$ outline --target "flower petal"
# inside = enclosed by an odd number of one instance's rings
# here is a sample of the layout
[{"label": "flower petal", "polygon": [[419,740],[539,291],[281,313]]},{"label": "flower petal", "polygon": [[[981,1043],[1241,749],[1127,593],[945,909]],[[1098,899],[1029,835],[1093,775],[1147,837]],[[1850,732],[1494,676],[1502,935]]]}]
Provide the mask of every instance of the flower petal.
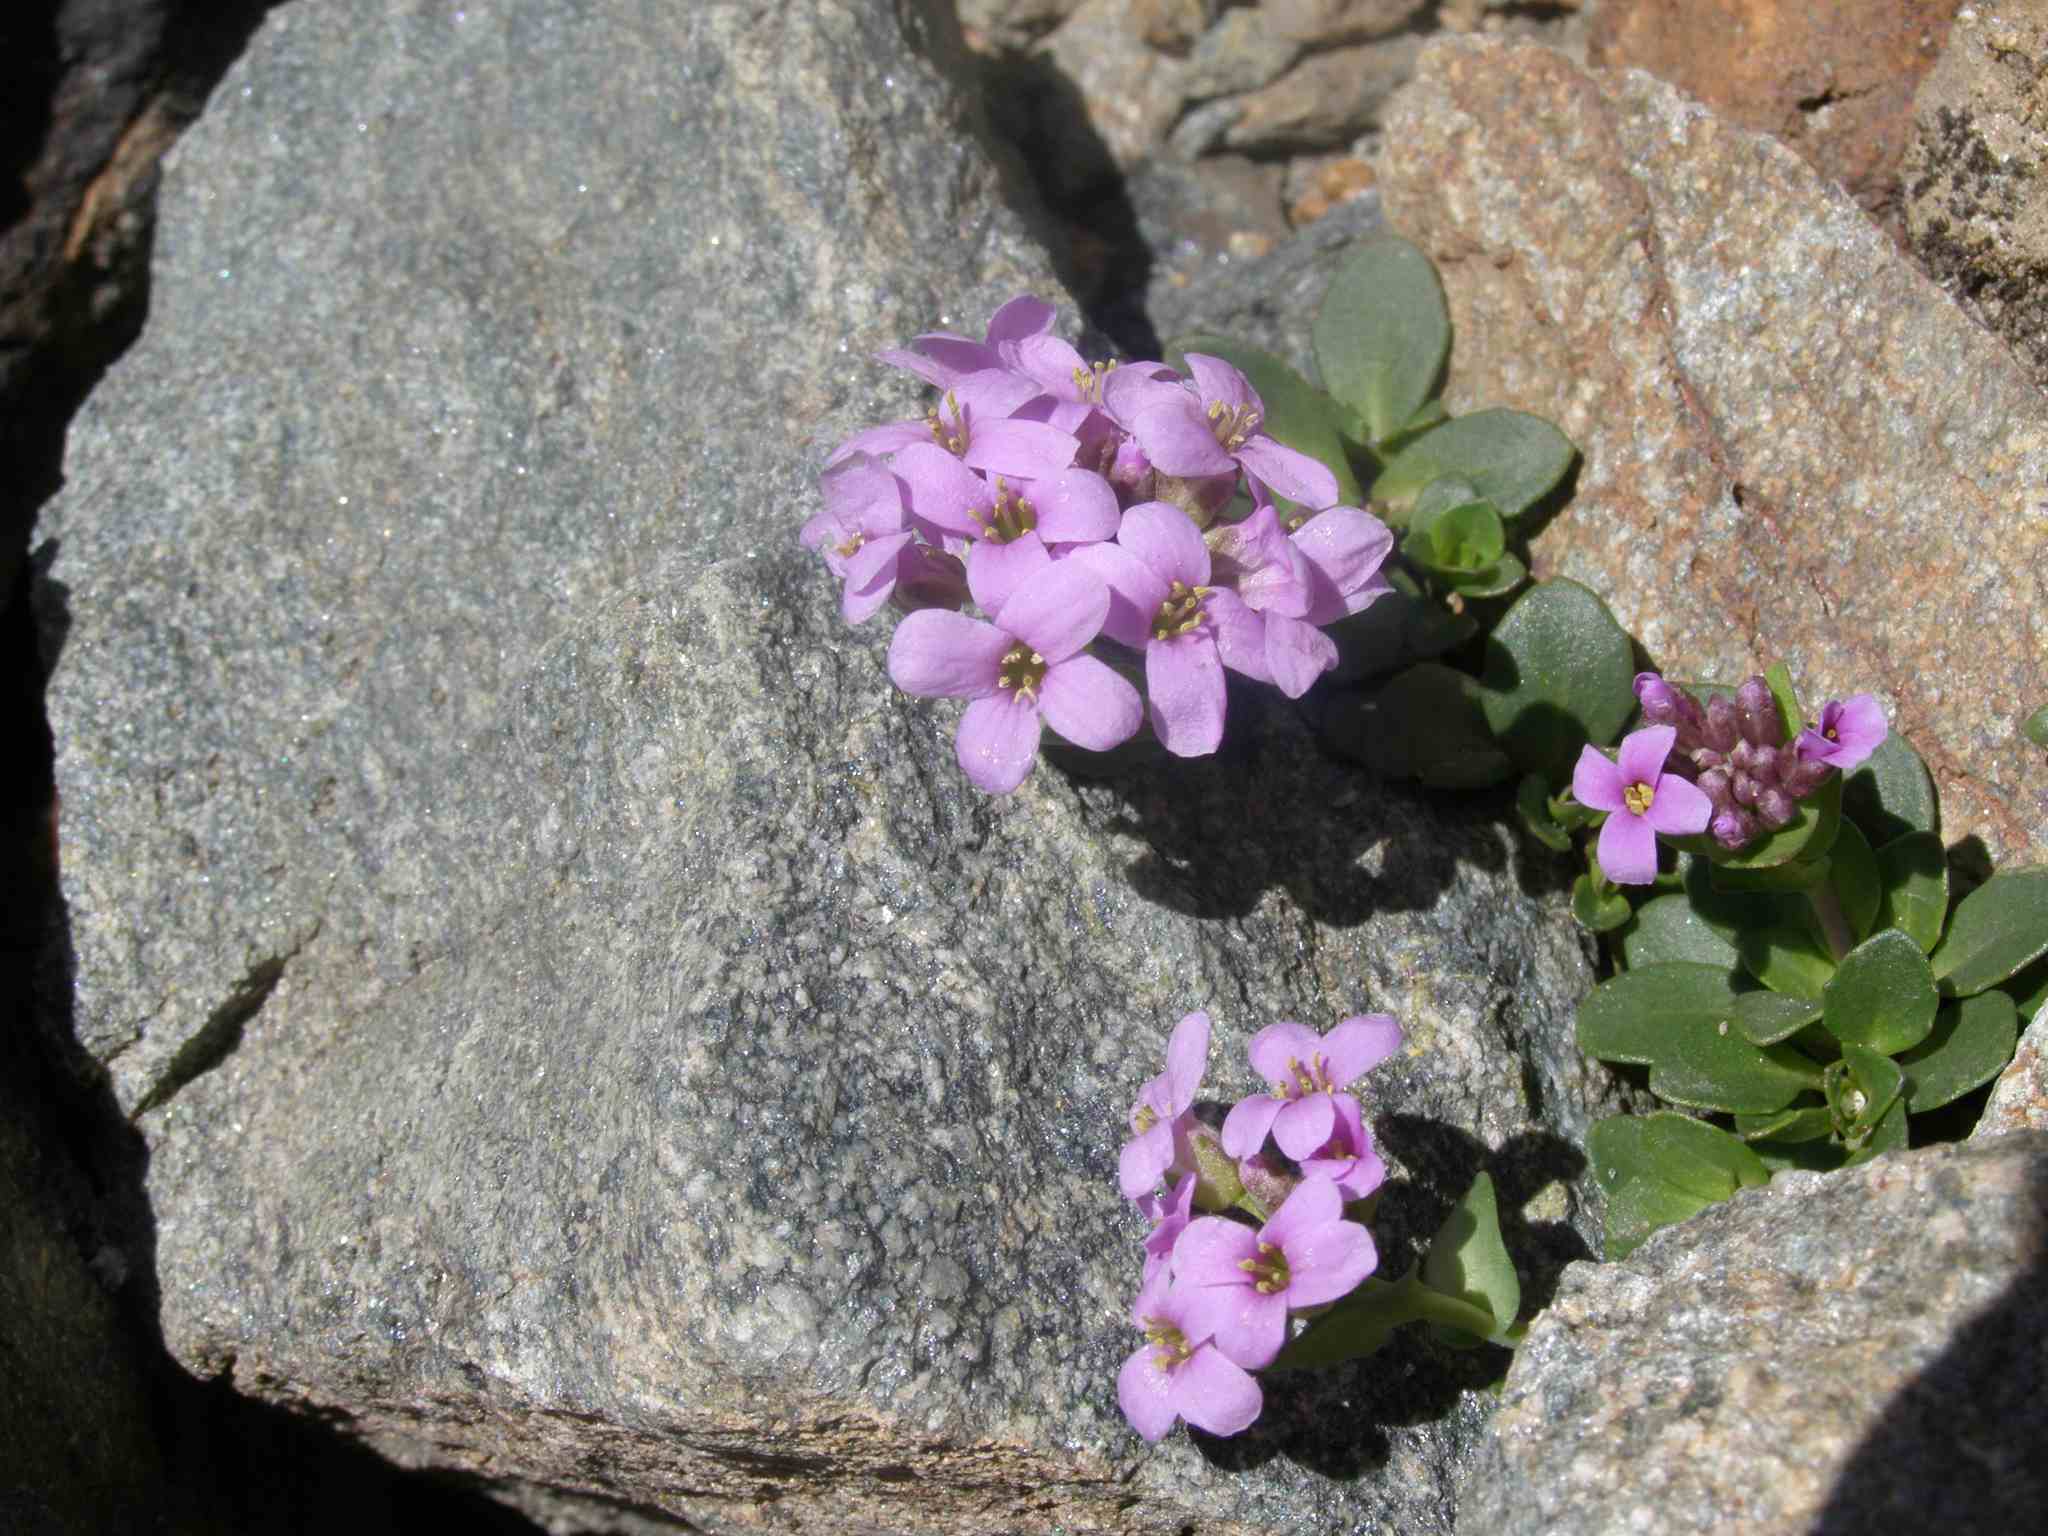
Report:
[{"label": "flower petal", "polygon": [[911,515],[939,531],[963,536],[979,535],[992,507],[993,491],[987,480],[927,439],[902,448],[891,463],[896,477],[900,478]]},{"label": "flower petal", "polygon": [[1211,572],[1210,552],[1193,520],[1180,508],[1164,502],[1153,501],[1134,506],[1124,513],[1116,534],[1117,544],[1133,552],[1168,583],[1175,581],[1190,589],[1209,583]]},{"label": "flower petal", "polygon": [[1294,1082],[1296,1063],[1305,1063],[1322,1048],[1321,1035],[1300,1022],[1284,1020],[1261,1028],[1248,1044],[1248,1057],[1253,1070],[1266,1082],[1277,1085]]},{"label": "flower petal", "polygon": [[1261,682],[1273,682],[1273,675],[1266,659],[1266,620],[1230,591],[1212,590],[1203,600],[1204,611],[1215,631],[1215,641],[1219,657],[1227,668]]},{"label": "flower petal", "polygon": [[1623,797],[1624,781],[1616,764],[1593,746],[1587,745],[1582,750],[1573,772],[1572,793],[1579,803],[1591,809],[1623,813]]},{"label": "flower petal", "polygon": [[1332,1083],[1339,1087],[1346,1085],[1393,1055],[1402,1045],[1404,1036],[1398,1024],[1389,1014],[1351,1016],[1337,1024],[1324,1036],[1321,1047],[1328,1064],[1327,1070]]},{"label": "flower petal", "polygon": [[1178,1414],[1190,1424],[1218,1436],[1233,1436],[1251,1425],[1263,1409],[1262,1393],[1256,1379],[1227,1359],[1213,1344],[1199,1349],[1174,1374],[1170,1390],[1172,1402]]},{"label": "flower petal", "polygon": [[1193,380],[1205,411],[1210,405],[1219,403],[1232,411],[1249,409],[1264,417],[1263,401],[1243,373],[1225,360],[1208,354],[1190,353],[1185,355],[1188,372]]},{"label": "flower petal", "polygon": [[1036,532],[1027,532],[1022,537],[1008,542],[980,539],[971,544],[967,560],[967,581],[972,598],[986,613],[999,614],[1006,603],[1028,579],[1051,567],[1052,559]]},{"label": "flower petal", "polygon": [[1069,559],[1037,572],[1018,586],[995,616],[1002,629],[1027,643],[1050,663],[1057,663],[1075,655],[1099,634],[1109,609],[1109,592],[1101,577],[1085,566]]},{"label": "flower petal", "polygon": [[1170,1123],[1158,1121],[1121,1147],[1119,1157],[1119,1188],[1126,1198],[1135,1200],[1153,1193],[1173,1159],[1173,1144]]},{"label": "flower petal", "polygon": [[1180,1415],[1175,1403],[1175,1382],[1171,1374],[1158,1365],[1163,1353],[1148,1341],[1130,1355],[1119,1371],[1117,1385],[1119,1405],[1134,1429],[1148,1442],[1156,1442],[1170,1432]]},{"label": "flower petal", "polygon": [[903,692],[922,697],[977,697],[995,692],[1003,654],[1013,645],[1013,639],[995,626],[957,613],[934,609],[911,613],[896,626],[887,655],[890,680]]},{"label": "flower petal", "polygon": [[897,582],[906,546],[911,544],[916,535],[905,532],[865,543],[846,564],[846,580],[842,595],[842,617],[850,624],[860,624],[887,602]]},{"label": "flower petal", "polygon": [[1300,698],[1323,672],[1335,667],[1337,656],[1335,643],[1312,624],[1277,613],[1270,613],[1265,616],[1265,661],[1275,683],[1288,698]]},{"label": "flower petal", "polygon": [[[1300,1231],[1283,1244],[1291,1277],[1286,1296],[1290,1308],[1314,1306],[1337,1300],[1356,1288],[1377,1266],[1377,1249],[1367,1228],[1356,1222],[1333,1220]],[[1331,1183],[1304,1184],[1301,1189],[1328,1189],[1341,1206],[1342,1197]]]},{"label": "flower petal", "polygon": [[1713,805],[1709,797],[1694,784],[1674,774],[1665,774],[1655,782],[1651,806],[1646,815],[1647,822],[1655,832],[1671,835],[1690,835],[1704,832],[1712,819]]},{"label": "flower petal", "polygon": [[1039,687],[1039,703],[1047,724],[1068,741],[1090,751],[1106,751],[1132,738],[1143,718],[1143,704],[1135,688],[1118,673],[1093,656],[1075,655],[1050,667]]},{"label": "flower petal", "polygon": [[1076,437],[1047,424],[1013,419],[990,420],[979,416],[973,420],[968,443],[961,457],[969,467],[995,474],[1034,480],[1051,478],[1072,465],[1079,443]]},{"label": "flower petal", "polygon": [[1167,1056],[1168,1100],[1172,1113],[1176,1116],[1191,1106],[1204,1073],[1211,1034],[1211,1021],[1205,1012],[1195,1011],[1187,1014],[1178,1022],[1169,1041]]},{"label": "flower petal", "polygon": [[1286,1246],[1311,1229],[1342,1219],[1342,1196],[1327,1182],[1299,1185],[1259,1231],[1258,1241]]},{"label": "flower petal", "polygon": [[[1213,1346],[1235,1365],[1258,1370],[1270,1364],[1285,1343],[1288,1302],[1284,1293],[1262,1293],[1248,1282],[1233,1287],[1215,1287],[1205,1318],[1213,1328]],[[1240,1282],[1248,1281],[1249,1276],[1239,1275]]]},{"label": "flower petal", "polygon": [[1165,474],[1183,477],[1199,477],[1235,474],[1237,462],[1220,446],[1198,399],[1182,390],[1148,397],[1131,424],[1131,430],[1155,468]]},{"label": "flower petal", "polygon": [[1286,1105],[1275,1119],[1272,1134],[1281,1151],[1297,1161],[1312,1155],[1326,1143],[1335,1125],[1335,1109],[1329,1093],[1311,1093]]},{"label": "flower petal", "polygon": [[987,341],[991,346],[1041,335],[1051,328],[1057,318],[1054,305],[1028,293],[1009,300],[992,315],[985,332]]},{"label": "flower petal", "polygon": [[1677,732],[1673,725],[1643,727],[1623,738],[1617,753],[1617,767],[1620,784],[1625,788],[1637,784],[1655,785],[1675,743]]},{"label": "flower petal", "polygon": [[1262,432],[1253,434],[1239,447],[1236,457],[1246,470],[1281,495],[1311,509],[1330,508],[1338,499],[1339,485],[1333,472],[1318,459],[1287,446]]},{"label": "flower petal", "polygon": [[1336,506],[1316,514],[1290,536],[1294,545],[1341,594],[1354,594],[1379,573],[1393,547],[1393,535],[1380,519],[1356,507]]},{"label": "flower petal", "polygon": [[1184,757],[1212,754],[1221,742],[1226,706],[1224,671],[1213,638],[1197,633],[1166,640],[1152,640],[1145,648],[1147,710],[1156,735],[1169,753]]},{"label": "flower petal", "polygon": [[1101,632],[1122,644],[1141,650],[1149,636],[1151,621],[1168,592],[1168,583],[1131,551],[1111,542],[1081,546],[1067,557],[1068,561],[1098,574],[1110,588],[1111,600]]},{"label": "flower petal", "polygon": [[972,783],[989,794],[1006,794],[1015,789],[1029,773],[1035,762],[1041,731],[1039,712],[1031,703],[1004,695],[990,695],[974,699],[963,713],[956,737],[956,761]]},{"label": "flower petal", "polygon": [[1268,1094],[1257,1093],[1240,1100],[1228,1113],[1220,1134],[1220,1142],[1226,1154],[1234,1158],[1243,1159],[1256,1154],[1263,1145],[1273,1122],[1284,1105],[1282,1100]]},{"label": "flower petal", "polygon": [[1036,510],[1038,535],[1049,544],[1088,543],[1113,539],[1117,534],[1120,519],[1119,506],[1114,489],[1098,474],[1084,469],[1068,469],[1050,479],[1033,483],[1028,489],[1028,498]]},{"label": "flower petal", "polygon": [[1601,869],[1608,879],[1617,884],[1649,884],[1656,878],[1657,860],[1655,833],[1647,820],[1624,809],[1611,814],[1601,830],[1597,846]]}]

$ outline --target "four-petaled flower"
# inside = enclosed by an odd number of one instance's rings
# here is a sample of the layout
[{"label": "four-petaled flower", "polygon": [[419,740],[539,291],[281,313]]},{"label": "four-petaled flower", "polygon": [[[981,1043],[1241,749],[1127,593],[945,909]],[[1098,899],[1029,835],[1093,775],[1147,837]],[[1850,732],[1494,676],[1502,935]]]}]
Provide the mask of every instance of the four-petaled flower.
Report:
[{"label": "four-petaled flower", "polygon": [[1173,1259],[1176,1288],[1184,1288],[1188,1297],[1182,1316],[1195,1336],[1211,1336],[1227,1360],[1251,1370],[1269,1365],[1286,1342],[1289,1312],[1338,1300],[1352,1290],[1377,1267],[1376,1246],[1364,1225],[1342,1219],[1344,1197],[1330,1180],[1303,1182],[1259,1230],[1221,1216],[1194,1219],[1176,1242]]},{"label": "four-petaled flower", "polygon": [[1248,1053],[1254,1070],[1272,1086],[1269,1094],[1253,1094],[1240,1101],[1228,1114],[1221,1132],[1222,1147],[1231,1157],[1248,1158],[1257,1152],[1270,1132],[1282,1152],[1297,1161],[1318,1156],[1331,1141],[1340,1121],[1336,1095],[1351,1082],[1393,1054],[1401,1045],[1402,1033],[1391,1016],[1380,1014],[1347,1017],[1324,1036],[1295,1021],[1280,1021],[1261,1030],[1251,1040]]},{"label": "four-petaled flower", "polygon": [[1179,1419],[1218,1436],[1231,1436],[1248,1427],[1260,1414],[1264,1402],[1258,1382],[1219,1350],[1198,1318],[1188,1290],[1173,1284],[1163,1268],[1140,1291],[1131,1316],[1146,1336],[1146,1342],[1126,1360],[1118,1375],[1118,1401],[1131,1424],[1147,1442],[1162,1439]]},{"label": "four-petaled flower", "polygon": [[888,669],[895,686],[914,696],[969,698],[956,734],[956,759],[968,778],[985,792],[1006,794],[1020,784],[1035,762],[1043,723],[1080,747],[1103,752],[1132,737],[1142,720],[1142,704],[1134,687],[1105,664],[1082,651],[1098,634],[1109,607],[1109,591],[1095,574],[1070,563],[1050,564],[1020,584],[990,623],[935,608],[912,613],[900,623],[889,646]]},{"label": "four-petaled flower", "polygon": [[1863,693],[1842,701],[1829,700],[1823,707],[1819,724],[1801,731],[1795,747],[1801,759],[1826,763],[1846,774],[1859,767],[1884,740],[1889,731],[1882,708],[1873,694]]},{"label": "four-petaled flower", "polygon": [[1138,1199],[1151,1194],[1170,1171],[1194,1172],[1194,1163],[1185,1141],[1192,1122],[1191,1109],[1204,1072],[1210,1036],[1210,1021],[1206,1013],[1198,1011],[1185,1015],[1177,1024],[1168,1045],[1166,1070],[1144,1083],[1129,1115],[1134,1138],[1124,1146],[1120,1156],[1119,1183],[1126,1198]]},{"label": "four-petaled flower", "polygon": [[1687,835],[1705,831],[1713,815],[1711,799],[1690,781],[1662,771],[1678,735],[1676,726],[1662,725],[1638,730],[1623,738],[1614,761],[1590,745],[1584,748],[1574,770],[1571,790],[1581,805],[1610,813],[1598,836],[1597,850],[1601,871],[1616,884],[1650,884],[1657,876],[1656,834]]}]

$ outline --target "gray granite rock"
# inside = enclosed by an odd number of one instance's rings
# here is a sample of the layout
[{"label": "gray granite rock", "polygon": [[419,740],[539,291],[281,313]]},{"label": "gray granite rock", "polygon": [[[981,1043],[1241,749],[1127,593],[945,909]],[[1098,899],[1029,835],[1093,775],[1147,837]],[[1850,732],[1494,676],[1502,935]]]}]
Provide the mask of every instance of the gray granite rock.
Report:
[{"label": "gray granite rock", "polygon": [[2048,65],[2048,0],[1984,0],[1958,10],[1939,59],[1914,96],[1912,125],[1901,170],[1907,228],[1914,254],[1960,302],[2010,345],[2038,383],[2048,387],[2048,178],[2048,127],[2040,115],[2040,80]]},{"label": "gray granite rock", "polygon": [[56,666],[47,697],[56,739],[75,988],[56,1004],[133,1112],[219,1056],[288,966],[325,956],[363,1002],[415,975],[467,898],[418,853],[434,824],[464,815],[463,783],[544,637],[679,550],[714,557],[780,541],[807,496],[818,446],[912,404],[910,383],[858,360],[930,325],[977,322],[1013,292],[1057,289],[967,134],[949,6],[815,0],[799,6],[521,3],[463,10],[353,1],[277,9],[176,154],[165,183],[149,327],[72,426],[64,492],[43,512],[41,612]]},{"label": "gray granite rock", "polygon": [[822,571],[791,552],[665,576],[552,642],[464,783],[463,816],[423,833],[446,883],[489,885],[497,902],[404,985],[361,1007],[318,972],[289,967],[232,1057],[149,1117],[166,1339],[179,1360],[260,1395],[346,1414],[355,1431],[400,1457],[667,1512],[702,1528],[981,1532],[1451,1528],[1450,1479],[1485,1414],[1484,1362],[1411,1342],[1324,1382],[1275,1380],[1265,1421],[1243,1441],[1141,1445],[1114,1406],[1142,1225],[1113,1187],[1126,1108],[1181,1011],[1213,1009],[1215,1097],[1246,1088],[1243,1044],[1260,1024],[1384,1007],[1406,1023],[1408,1048],[1368,1085],[1381,1145],[1397,1169],[1378,1222],[1388,1266],[1402,1265],[1481,1166],[1502,1182],[1512,1240],[1539,1297],[1565,1259],[1590,1251],[1594,1217],[1575,1144],[1610,1092],[1571,1047],[1571,1008],[1588,972],[1561,902],[1525,895],[1510,836],[1488,810],[1375,789],[1317,755],[1293,708],[1244,704],[1240,745],[1221,759],[1071,783],[1050,764],[1001,802],[969,790],[952,762],[953,707],[892,696],[883,678],[884,625],[849,634]]},{"label": "gray granite rock", "polygon": [[2048,1131],[2048,1009],[2037,1005],[2037,1010],[2031,1020],[2024,1018],[2014,1058],[1995,1081],[1972,1139],[1979,1139],[2017,1130]]},{"label": "gray granite rock", "polygon": [[2048,1135],[2029,1131],[1978,1144],[1900,1152],[1833,1175],[1791,1173],[1654,1237],[1623,1264],[1575,1267],[1517,1355],[1483,1451],[1466,1468],[1458,1517],[1461,1536],[1719,1533],[1783,1536],[1913,1528],[1967,1533],[2037,1526],[2048,1486],[2040,1405],[2048,1383],[2048,1301],[2043,1218],[2048,1215]]}]

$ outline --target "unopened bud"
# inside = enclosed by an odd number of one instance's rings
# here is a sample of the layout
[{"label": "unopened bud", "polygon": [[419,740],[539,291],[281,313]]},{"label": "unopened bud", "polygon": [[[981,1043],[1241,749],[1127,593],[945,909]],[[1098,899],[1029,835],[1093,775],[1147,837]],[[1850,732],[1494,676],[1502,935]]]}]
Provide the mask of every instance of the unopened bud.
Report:
[{"label": "unopened bud", "polygon": [[1763,790],[1758,797],[1757,810],[1759,817],[1766,826],[1772,828],[1782,827],[1791,821],[1797,813],[1797,806],[1794,800],[1779,787],[1773,786]]},{"label": "unopened bud", "polygon": [[1722,847],[1732,850],[1740,849],[1754,838],[1756,830],[1754,819],[1741,809],[1731,806],[1717,814],[1711,824],[1712,835]]},{"label": "unopened bud", "polygon": [[1301,1175],[1292,1163],[1268,1151],[1240,1160],[1237,1170],[1243,1188],[1268,1212],[1275,1212],[1301,1182]]},{"label": "unopened bud", "polygon": [[1239,1176],[1237,1162],[1222,1149],[1218,1130],[1198,1121],[1187,1133],[1187,1152],[1191,1154],[1196,1180],[1193,1202],[1196,1207],[1205,1211],[1218,1212],[1233,1208],[1246,1190]]},{"label": "unopened bud", "polygon": [[1703,735],[1705,745],[1711,749],[1724,754],[1730,752],[1740,738],[1738,713],[1734,702],[1724,695],[1715,695],[1706,703],[1706,720]]},{"label": "unopened bud", "polygon": [[1760,747],[1775,747],[1784,741],[1784,723],[1775,698],[1766,680],[1759,674],[1744,681],[1736,691],[1736,704],[1742,733],[1747,740]]}]

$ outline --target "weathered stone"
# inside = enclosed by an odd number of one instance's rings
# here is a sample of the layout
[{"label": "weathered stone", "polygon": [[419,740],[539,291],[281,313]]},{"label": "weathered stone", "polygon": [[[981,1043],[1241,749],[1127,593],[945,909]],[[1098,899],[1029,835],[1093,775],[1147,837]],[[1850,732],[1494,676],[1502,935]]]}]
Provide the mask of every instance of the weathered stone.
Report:
[{"label": "weathered stone", "polygon": [[1263,0],[1257,8],[1263,24],[1275,34],[1307,47],[1324,48],[1361,42],[1402,29],[1424,7],[1428,0]]},{"label": "weathered stone", "polygon": [[1060,23],[1078,7],[1082,0],[956,0],[957,14],[967,43],[978,50],[1020,50]]},{"label": "weathered stone", "polygon": [[347,995],[363,1003],[414,975],[467,898],[417,852],[434,821],[457,815],[476,746],[547,634],[672,551],[731,554],[782,538],[813,483],[792,447],[907,412],[912,385],[858,362],[867,352],[1053,282],[967,138],[967,111],[933,59],[954,68],[948,8],[822,1],[762,17],[737,4],[614,8],[593,19],[549,3],[386,16],[363,3],[277,10],[169,171],[149,331],[82,411],[69,436],[66,489],[41,518],[50,578],[38,593],[56,666],[48,694],[63,808],[64,882],[76,974],[67,1027],[108,1066],[124,1109],[150,1104],[223,1052],[287,967],[319,952],[346,959]]},{"label": "weathered stone", "polygon": [[461,814],[423,832],[448,886],[489,885],[499,896],[406,985],[354,1007],[335,973],[289,968],[232,1058],[150,1117],[167,1341],[192,1369],[231,1369],[242,1390],[333,1408],[391,1452],[666,1511],[705,1527],[913,1531],[1295,1529],[1359,1523],[1448,1531],[1447,1481],[1484,1415],[1483,1365],[1410,1342],[1323,1381],[1272,1383],[1267,1419],[1241,1443],[1140,1447],[1113,1401],[1142,1226],[1113,1186],[1126,1107],[1184,1009],[1214,1010],[1213,1094],[1245,1089],[1244,1042],[1264,1022],[1387,1008],[1407,1025],[1408,1048],[1366,1085],[1381,1145],[1397,1169],[1377,1220],[1388,1267],[1400,1267],[1481,1165],[1494,1168],[1535,1294],[1590,1234],[1576,1144],[1609,1092],[1571,1046],[1571,1007],[1588,974],[1561,903],[1524,896],[1509,833],[1480,805],[1450,808],[1366,784],[1318,755],[1291,707],[1243,699],[1233,752],[1074,786],[1046,764],[1009,800],[977,796],[955,769],[955,706],[907,701],[884,683],[885,625],[849,633],[816,563],[791,551],[659,581],[556,640],[527,680],[507,726],[479,737]]},{"label": "weathered stone", "polygon": [[1327,148],[1345,144],[1381,122],[1382,110],[1393,92],[1412,75],[1422,44],[1421,36],[1409,34],[1308,56],[1280,79],[1234,100],[1236,116],[1222,136],[1229,148],[1250,151]]},{"label": "weathered stone", "polygon": [[1793,148],[1823,176],[1839,182],[1867,208],[1895,201],[1900,159],[1911,127],[1914,90],[1936,59],[1959,0],[1614,0],[1605,0],[1592,15],[1587,58],[1596,68],[1644,68],[1701,101],[1731,124],[1774,135]]},{"label": "weathered stone", "polygon": [[1914,254],[1965,308],[2007,341],[2038,383],[2048,386],[2048,125],[2041,120],[2041,80],[2048,69],[2048,0],[1987,0],[1960,11],[1937,66],[1927,75],[1914,100],[1913,127],[1902,170],[1906,224]]},{"label": "weathered stone", "polygon": [[1486,1442],[1462,1481],[1459,1530],[1467,1536],[1566,1536],[1609,1531],[1778,1535],[1918,1527],[1959,1532],[2025,1529],[2048,1499],[2039,1410],[2048,1377],[2048,1287],[2042,1276],[2044,1216],[2048,1216],[2048,1135],[2028,1132],[1983,1143],[1899,1152],[1833,1175],[1790,1173],[1655,1236],[1623,1264],[1575,1266],[1517,1354]]},{"label": "weathered stone", "polygon": [[1263,12],[1253,9],[1228,10],[1197,42],[1189,59],[1189,71],[1183,83],[1184,100],[1191,103],[1258,89],[1280,76],[1301,55],[1301,44],[1273,29]]},{"label": "weathered stone", "polygon": [[[1182,108],[1188,63],[1146,44],[1138,17],[1123,0],[1086,0],[1035,52],[1058,72],[1076,94],[1042,125],[1052,144],[1044,159],[1055,194],[1072,194],[1095,184],[1109,169],[1126,170],[1137,165],[1163,140]],[[1111,166],[1101,164],[1105,150]]]},{"label": "weathered stone", "polygon": [[2048,403],[2007,353],[1901,257],[1851,202],[1773,140],[1734,128],[1645,74],[1593,77],[1546,49],[1465,41],[1432,44],[1415,83],[1392,103],[1380,173],[1388,219],[1440,264],[1457,337],[1447,398],[1455,409],[1515,405],[1557,421],[1584,453],[1573,501],[1535,540],[1538,573],[1574,576],[1600,591],[1658,666],[1678,676],[1733,680],[1782,658],[1809,699],[1873,690],[1936,773],[1948,839],[1976,835],[1998,859],[2048,859],[2048,782],[2014,718],[2048,689]]},{"label": "weathered stone", "polygon": [[2043,1008],[2030,1022],[2024,1021],[2014,1058],[1996,1081],[1972,1138],[1983,1138],[2017,1130],[2048,1131],[2048,1008]]}]

